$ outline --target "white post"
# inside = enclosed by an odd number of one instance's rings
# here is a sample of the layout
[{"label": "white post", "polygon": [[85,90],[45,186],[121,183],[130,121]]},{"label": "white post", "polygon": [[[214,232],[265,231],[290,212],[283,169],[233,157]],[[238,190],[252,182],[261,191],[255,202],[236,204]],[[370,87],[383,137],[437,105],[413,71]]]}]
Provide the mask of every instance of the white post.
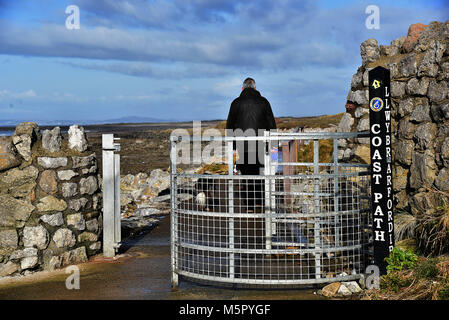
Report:
[{"label": "white post", "polygon": [[114,257],[120,241],[120,172],[119,168],[120,164],[119,159],[119,155],[113,153],[120,150],[120,145],[114,142],[113,134],[102,134],[102,151],[103,167],[102,171],[103,175],[103,252],[105,257]]},{"label": "white post", "polygon": [[[227,145],[228,163],[228,174],[230,178],[228,180],[228,205],[229,209],[228,210],[230,214],[234,213],[234,187],[233,189],[234,183],[233,174],[234,170],[233,151],[233,141],[228,141]],[[234,250],[234,218],[230,217],[228,222],[229,234],[229,248]],[[230,253],[229,256],[230,261],[229,264],[229,277],[234,279],[235,273],[235,260],[234,253]]]},{"label": "white post", "polygon": [[[266,248],[267,250],[271,250],[272,246],[272,230],[271,219],[269,216],[272,212],[271,203],[271,199],[270,195],[271,191],[271,184],[269,178],[265,178],[265,214],[267,215],[265,218],[265,226]],[[271,166],[270,145],[267,138],[269,137],[269,131],[264,131],[264,149],[265,147],[264,154],[264,176],[271,175]],[[266,149],[268,143],[268,153]]]}]

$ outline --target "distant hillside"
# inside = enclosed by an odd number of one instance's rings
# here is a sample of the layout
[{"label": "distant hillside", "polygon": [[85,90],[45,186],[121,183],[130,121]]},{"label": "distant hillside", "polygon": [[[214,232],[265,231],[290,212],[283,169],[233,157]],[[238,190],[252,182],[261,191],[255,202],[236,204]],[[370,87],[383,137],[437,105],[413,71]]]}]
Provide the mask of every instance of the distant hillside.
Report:
[{"label": "distant hillside", "polygon": [[[276,118],[277,129],[291,129],[296,127],[319,128],[324,128],[332,126],[338,126],[339,123],[344,113],[338,113],[340,114],[332,115],[311,116],[305,117],[280,117]],[[217,126],[218,129],[225,129],[226,125],[226,121],[221,121]]]}]

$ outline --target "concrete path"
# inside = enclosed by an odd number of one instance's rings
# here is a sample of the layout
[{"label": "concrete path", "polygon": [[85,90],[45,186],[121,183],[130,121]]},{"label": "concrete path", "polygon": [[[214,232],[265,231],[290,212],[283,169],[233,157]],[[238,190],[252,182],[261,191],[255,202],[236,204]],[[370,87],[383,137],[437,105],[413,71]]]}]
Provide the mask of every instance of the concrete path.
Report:
[{"label": "concrete path", "polygon": [[11,299],[84,299],[90,300],[109,299],[212,299],[216,300],[233,299],[278,299],[282,300],[291,299],[320,299],[320,297],[313,294],[313,290],[259,290],[227,289],[208,286],[203,286],[181,280],[179,290],[175,292],[171,291],[170,274],[170,225],[169,218],[165,218],[158,227],[140,238],[126,241],[123,247],[124,252],[118,260],[106,262],[98,259],[79,265],[80,273],[80,290],[67,290],[65,284],[66,279],[69,275],[65,273],[65,269],[49,272],[40,272],[24,277],[0,280],[0,300]]}]

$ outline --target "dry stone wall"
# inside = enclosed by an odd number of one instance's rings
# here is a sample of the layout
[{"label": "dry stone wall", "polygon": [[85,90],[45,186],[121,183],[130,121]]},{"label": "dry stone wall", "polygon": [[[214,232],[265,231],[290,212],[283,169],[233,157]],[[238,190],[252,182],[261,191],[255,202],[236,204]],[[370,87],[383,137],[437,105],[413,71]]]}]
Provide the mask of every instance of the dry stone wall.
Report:
[{"label": "dry stone wall", "polygon": [[[393,182],[396,211],[406,210],[416,215],[432,213],[438,205],[442,204],[444,196],[440,191],[449,193],[449,25],[449,21],[443,22],[433,22],[428,25],[418,24],[410,26],[407,36],[392,41],[390,45],[379,45],[375,39],[368,39],[360,45],[362,64],[352,78],[350,91],[347,98],[346,111],[339,125],[338,131],[344,132],[369,130],[368,72],[378,65],[389,69],[391,74],[392,120]],[[339,145],[339,158],[343,160],[357,160],[363,163],[370,163],[369,138],[360,139],[340,140]]]},{"label": "dry stone wall", "polygon": [[18,274],[24,274],[43,269],[50,270],[70,264],[87,261],[88,257],[99,252],[102,246],[101,239],[102,226],[101,203],[101,193],[98,182],[96,155],[89,148],[83,128],[76,125],[70,127],[67,140],[62,138],[59,127],[41,132],[37,124],[30,122],[18,124],[12,137],[0,137],[0,277]]}]

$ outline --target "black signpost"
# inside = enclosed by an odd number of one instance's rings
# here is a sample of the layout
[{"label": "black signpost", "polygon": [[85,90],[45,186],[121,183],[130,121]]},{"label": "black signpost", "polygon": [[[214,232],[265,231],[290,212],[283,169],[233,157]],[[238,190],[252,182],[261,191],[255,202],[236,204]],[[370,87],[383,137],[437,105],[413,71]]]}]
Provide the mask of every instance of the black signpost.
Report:
[{"label": "black signpost", "polygon": [[379,66],[369,72],[370,141],[371,169],[372,179],[371,177],[372,214],[374,245],[374,263],[378,266],[381,275],[386,273],[386,263],[385,259],[393,248],[394,244],[393,198],[392,173],[391,122],[390,79],[390,72],[389,70]]}]

